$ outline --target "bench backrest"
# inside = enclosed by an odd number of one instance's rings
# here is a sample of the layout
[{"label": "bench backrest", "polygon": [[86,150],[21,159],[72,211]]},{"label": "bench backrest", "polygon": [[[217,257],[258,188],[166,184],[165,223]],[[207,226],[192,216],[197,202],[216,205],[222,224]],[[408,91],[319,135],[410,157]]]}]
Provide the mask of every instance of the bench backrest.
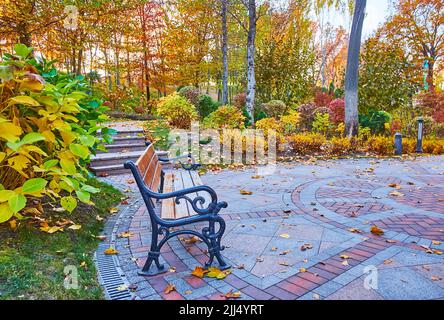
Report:
[{"label": "bench backrest", "polygon": [[157,154],[155,153],[153,145],[151,144],[138,159],[135,163],[139,171],[146,186],[151,190],[158,193],[161,179],[161,173],[162,171],[161,164],[159,163]]}]

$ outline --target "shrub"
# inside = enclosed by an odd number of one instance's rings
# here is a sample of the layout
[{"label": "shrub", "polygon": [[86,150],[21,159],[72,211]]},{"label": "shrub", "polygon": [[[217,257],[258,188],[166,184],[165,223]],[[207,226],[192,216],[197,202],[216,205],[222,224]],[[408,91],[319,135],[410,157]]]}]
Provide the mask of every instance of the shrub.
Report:
[{"label": "shrub", "polygon": [[321,152],[327,141],[325,136],[319,134],[311,133],[306,133],[302,134],[296,134],[289,137],[289,144],[293,152],[302,155],[319,152]]},{"label": "shrub", "polygon": [[195,107],[186,99],[180,95],[175,92],[174,93],[166,97],[160,99],[157,108],[157,114],[168,122],[172,126],[178,128],[189,128],[191,124],[191,121],[198,118],[198,114]]},{"label": "shrub", "polygon": [[337,124],[344,121],[345,117],[345,103],[344,99],[335,99],[329,103],[328,107],[330,110],[331,117],[331,121]]},{"label": "shrub", "polygon": [[329,150],[332,155],[345,155],[349,154],[358,150],[357,144],[355,140],[345,137],[333,137],[329,142]]},{"label": "shrub", "polygon": [[311,129],[311,125],[314,119],[315,114],[314,113],[317,108],[315,104],[313,103],[309,103],[301,105],[297,109],[298,113],[300,114],[300,122],[303,127],[306,131]]},{"label": "shrub", "polygon": [[262,104],[262,108],[265,113],[266,113],[268,117],[272,117],[276,119],[277,119],[284,114],[287,108],[286,104],[283,101],[279,100],[272,100],[267,103]]},{"label": "shrub", "polygon": [[199,100],[200,93],[198,88],[197,88],[193,86],[186,86],[184,87],[183,87],[178,90],[179,95],[180,95],[185,98],[192,104],[197,107]]},{"label": "shrub", "polygon": [[315,94],[314,100],[314,104],[318,107],[326,107],[331,103],[334,98],[334,97],[327,92],[324,92],[320,90],[317,90]]},{"label": "shrub", "polygon": [[246,104],[246,93],[239,93],[235,95],[233,99],[233,105],[240,110],[244,108],[245,108]]},{"label": "shrub", "polygon": [[330,115],[327,113],[321,114],[323,113],[317,113],[314,120],[312,124],[313,131],[317,133],[324,134],[322,135],[327,136],[332,126],[330,122]]},{"label": "shrub", "polygon": [[359,115],[359,120],[360,126],[366,127],[370,128],[373,134],[377,134],[379,135],[385,133],[387,130],[387,124],[389,124],[390,123],[392,118],[390,114],[384,111],[370,111],[368,115]]},{"label": "shrub", "polygon": [[[434,136],[435,134],[434,130],[436,125],[436,123],[433,118],[429,116],[422,117],[423,119],[423,135],[426,137]],[[411,137],[415,137],[417,136],[418,126],[418,118],[416,118],[412,120],[403,128],[403,135]]]},{"label": "shrub", "polygon": [[36,60],[32,55],[32,48],[19,44],[14,46],[15,55],[5,54],[1,64],[0,103],[2,107],[0,115],[0,224],[14,217],[21,220],[25,214],[38,215],[43,211],[41,200],[44,196],[53,202],[59,202],[63,209],[70,212],[75,209],[79,200],[90,205],[90,194],[100,191],[86,183],[88,172],[86,168],[92,153],[104,147],[95,135],[100,128],[105,142],[111,142],[110,130],[99,124],[108,118],[102,113],[108,109],[102,106],[100,101],[87,94],[91,89],[83,76],[68,75],[60,72],[44,59]]},{"label": "shrub", "polygon": [[290,110],[287,115],[284,115],[280,117],[280,121],[283,128],[284,135],[285,134],[292,134],[297,132],[298,127],[300,119],[300,115],[297,111],[293,110]]},{"label": "shrub", "polygon": [[418,103],[425,113],[433,117],[434,120],[439,123],[444,123],[444,91],[436,91],[434,92],[429,92],[422,94],[418,97]]},{"label": "shrub", "polygon": [[281,147],[285,141],[283,134],[283,128],[282,123],[274,118],[265,118],[256,122],[256,128],[264,131],[264,135],[268,140],[268,136],[269,130],[274,130],[276,133],[276,137],[277,147]]},{"label": "shrub", "polygon": [[209,115],[208,117],[204,119],[204,127],[217,128],[222,128],[233,129],[238,128],[242,129],[245,128],[244,120],[245,122],[245,117],[240,110],[233,106],[228,105],[220,107]]},{"label": "shrub", "polygon": [[199,96],[197,105],[197,109],[199,114],[201,118],[205,118],[206,117],[211,113],[215,111],[219,106],[219,103],[213,100],[209,95],[204,94]]},{"label": "shrub", "polygon": [[435,139],[431,139],[429,140],[424,140],[423,143],[423,152],[425,153],[437,155],[442,154],[444,153],[444,141],[442,140]]},{"label": "shrub", "polygon": [[394,142],[392,137],[388,137],[382,136],[378,135],[380,136],[370,136],[366,142],[366,146],[365,150],[366,152],[375,153],[379,155],[393,155],[394,149]]}]

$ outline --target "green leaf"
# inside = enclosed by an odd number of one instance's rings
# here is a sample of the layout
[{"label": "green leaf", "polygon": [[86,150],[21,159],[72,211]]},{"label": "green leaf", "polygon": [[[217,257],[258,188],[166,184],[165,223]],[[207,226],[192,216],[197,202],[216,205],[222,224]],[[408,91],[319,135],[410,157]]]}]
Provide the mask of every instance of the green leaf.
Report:
[{"label": "green leaf", "polygon": [[16,55],[21,57],[25,59],[33,50],[32,48],[28,48],[26,45],[19,43],[14,45],[14,51]]},{"label": "green leaf", "polygon": [[5,202],[7,201],[16,194],[14,191],[10,190],[1,190],[0,193],[0,202]]},{"label": "green leaf", "polygon": [[25,182],[22,187],[22,193],[25,194],[30,194],[41,191],[44,189],[47,184],[47,182],[45,179],[41,178],[33,178],[35,179],[31,179]]},{"label": "green leaf", "polygon": [[15,194],[15,195],[11,197],[8,201],[9,205],[9,207],[13,213],[16,213],[23,209],[26,205],[27,199],[26,201],[26,197],[21,194]]},{"label": "green leaf", "polygon": [[89,193],[85,191],[76,191],[76,194],[79,200],[84,203],[89,204],[91,204],[90,197],[90,193]]},{"label": "green leaf", "polygon": [[44,169],[48,170],[49,169],[57,165],[59,161],[60,160],[54,159],[46,161],[43,165]]},{"label": "green leaf", "polygon": [[71,160],[67,159],[62,159],[61,161],[60,159],[60,164],[63,170],[67,173],[73,175],[77,172],[76,169],[75,163]]},{"label": "green leaf", "polygon": [[63,197],[60,202],[62,207],[66,210],[71,213],[77,206],[77,200],[72,196],[66,196],[68,197]]},{"label": "green leaf", "polygon": [[88,147],[92,147],[94,145],[95,141],[95,137],[94,137],[90,135],[81,135],[79,138],[80,142],[84,145]]},{"label": "green leaf", "polygon": [[100,192],[100,189],[86,184],[84,184],[81,188],[81,190],[91,193],[96,193]]},{"label": "green leaf", "polygon": [[13,215],[13,213],[9,207],[8,203],[3,203],[1,204],[0,205],[0,223],[2,223],[8,221]]},{"label": "green leaf", "polygon": [[74,154],[78,156],[83,159],[84,159],[88,158],[89,154],[89,150],[88,147],[78,144],[70,144],[69,148],[73,154]]},{"label": "green leaf", "polygon": [[22,146],[26,144],[31,144],[35,142],[45,140],[45,138],[42,134],[34,132],[30,133],[29,133],[24,136],[23,139],[18,142],[8,142],[7,145],[10,148],[15,151],[16,151]]}]

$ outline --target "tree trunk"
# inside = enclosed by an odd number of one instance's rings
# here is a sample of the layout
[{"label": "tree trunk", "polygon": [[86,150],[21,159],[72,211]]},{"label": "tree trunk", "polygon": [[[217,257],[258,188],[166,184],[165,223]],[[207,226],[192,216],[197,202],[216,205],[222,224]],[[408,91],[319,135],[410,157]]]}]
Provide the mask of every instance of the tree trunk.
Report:
[{"label": "tree trunk", "polygon": [[228,0],[222,0],[222,57],[223,65],[222,88],[222,104],[224,105],[228,104],[228,41],[227,18],[227,6]]},{"label": "tree trunk", "polygon": [[434,70],[435,58],[433,57],[428,60],[429,61],[429,65],[427,77],[427,81],[429,88],[428,92],[433,92],[435,91],[434,78]]},{"label": "tree trunk", "polygon": [[254,117],[255,95],[256,84],[255,75],[255,64],[254,60],[255,50],[256,24],[256,0],[249,0],[248,4],[249,18],[248,38],[247,45],[247,89],[246,104],[246,108],[251,120],[251,124],[254,126]]},{"label": "tree trunk", "polygon": [[350,35],[348,53],[345,81],[345,118],[346,136],[350,137],[358,135],[359,122],[358,119],[358,88],[359,66],[359,60],[363,23],[365,15],[366,0],[356,0],[351,31]]}]

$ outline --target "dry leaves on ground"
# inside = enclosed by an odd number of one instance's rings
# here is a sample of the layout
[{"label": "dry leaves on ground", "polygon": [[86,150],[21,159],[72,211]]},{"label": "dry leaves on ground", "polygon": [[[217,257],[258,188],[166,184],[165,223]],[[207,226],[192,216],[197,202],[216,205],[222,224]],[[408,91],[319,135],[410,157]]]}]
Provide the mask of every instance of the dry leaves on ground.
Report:
[{"label": "dry leaves on ground", "polygon": [[227,299],[236,299],[241,297],[241,292],[239,291],[233,292],[233,290],[232,288],[229,292],[224,295],[220,295],[226,298]]},{"label": "dry leaves on ground", "polygon": [[128,231],[124,232],[123,232],[119,234],[118,235],[119,238],[128,238],[132,236],[133,234],[132,232]]},{"label": "dry leaves on ground", "polygon": [[209,272],[209,271],[203,268],[204,267],[197,266],[192,272],[191,274],[197,277],[202,278],[206,275],[205,274]]},{"label": "dry leaves on ground", "polygon": [[241,195],[252,195],[253,193],[253,192],[241,189],[240,191],[239,191]]},{"label": "dry leaves on ground", "polygon": [[305,251],[313,248],[313,247],[312,245],[307,243],[308,244],[303,244],[300,248],[301,251]]},{"label": "dry leaves on ground", "polygon": [[105,250],[104,249],[104,254],[109,255],[117,254],[120,252],[118,251],[114,248],[111,247],[109,248]]}]

